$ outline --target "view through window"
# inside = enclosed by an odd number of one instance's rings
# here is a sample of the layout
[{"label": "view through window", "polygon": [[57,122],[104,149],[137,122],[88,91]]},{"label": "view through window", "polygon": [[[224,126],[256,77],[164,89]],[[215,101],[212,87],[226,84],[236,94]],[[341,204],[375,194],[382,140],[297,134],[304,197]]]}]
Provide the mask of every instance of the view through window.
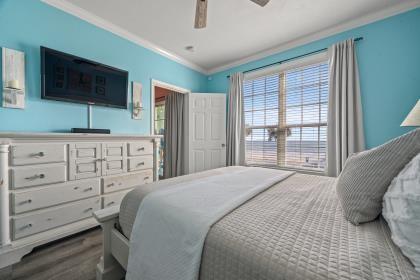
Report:
[{"label": "view through window", "polygon": [[154,126],[156,135],[164,135],[164,131],[165,115],[165,106],[164,102],[162,102],[160,103],[155,105],[155,119],[154,117],[155,124]]},{"label": "view through window", "polygon": [[323,171],[326,163],[326,142],[328,98],[328,63],[324,62],[294,69],[271,75],[244,81],[243,87],[244,93],[244,108],[246,128],[246,162],[250,165],[269,165],[282,167]]},{"label": "view through window", "polygon": [[[165,131],[165,102],[160,102],[156,104],[155,103],[155,107],[154,130],[155,135],[164,135]],[[161,138],[160,143],[159,156],[160,160],[159,165],[159,171],[158,171],[160,179],[163,179],[164,157],[164,138]]]}]

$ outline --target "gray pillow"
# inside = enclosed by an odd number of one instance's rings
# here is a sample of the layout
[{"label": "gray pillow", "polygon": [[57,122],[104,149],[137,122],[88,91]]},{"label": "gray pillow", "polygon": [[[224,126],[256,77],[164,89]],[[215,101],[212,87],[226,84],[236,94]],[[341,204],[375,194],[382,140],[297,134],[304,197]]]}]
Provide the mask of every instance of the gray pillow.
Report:
[{"label": "gray pillow", "polygon": [[337,181],[337,193],[345,216],[347,220],[356,225],[374,220],[382,211],[382,200],[391,182],[411,159],[420,152],[420,128],[410,132],[373,149],[352,155],[347,161]]}]

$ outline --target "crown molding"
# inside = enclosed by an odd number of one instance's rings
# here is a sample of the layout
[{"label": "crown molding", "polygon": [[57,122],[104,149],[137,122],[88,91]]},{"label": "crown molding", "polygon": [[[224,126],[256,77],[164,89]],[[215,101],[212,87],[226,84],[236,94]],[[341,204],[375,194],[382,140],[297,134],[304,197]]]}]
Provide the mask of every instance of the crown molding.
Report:
[{"label": "crown molding", "polygon": [[334,35],[371,23],[420,7],[420,0],[415,0],[413,1],[401,3],[385,9],[357,18],[319,32],[293,40],[275,47],[255,54],[232,62],[224,65],[212,68],[207,71],[208,76],[254,61],[300,46]]},{"label": "crown molding", "polygon": [[257,60],[303,45],[358,27],[389,17],[420,7],[420,0],[415,0],[398,4],[393,6],[349,21],[313,34],[296,39],[267,50],[258,52],[256,54],[216,67],[209,69],[204,68],[159,46],[124,29],[88,11],[70,3],[64,0],[40,0],[47,4],[79,18],[96,26],[143,47],[174,61],[199,72],[206,75],[210,75]]},{"label": "crown molding", "polygon": [[108,31],[116,35],[132,42],[143,47],[174,61],[199,72],[203,74],[208,74],[208,71],[202,67],[183,58],[163,48],[120,27],[88,11],[70,3],[64,0],[40,0],[43,2],[67,13],[77,17],[96,26],[100,28]]}]

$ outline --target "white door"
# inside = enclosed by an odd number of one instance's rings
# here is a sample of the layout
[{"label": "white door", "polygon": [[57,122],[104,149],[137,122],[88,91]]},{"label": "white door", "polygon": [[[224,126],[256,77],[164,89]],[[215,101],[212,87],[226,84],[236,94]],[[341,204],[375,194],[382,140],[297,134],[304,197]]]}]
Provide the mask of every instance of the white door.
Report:
[{"label": "white door", "polygon": [[188,120],[189,124],[188,167],[188,173],[193,173],[225,166],[226,162],[226,94],[194,93],[189,95],[188,111],[189,115]]}]

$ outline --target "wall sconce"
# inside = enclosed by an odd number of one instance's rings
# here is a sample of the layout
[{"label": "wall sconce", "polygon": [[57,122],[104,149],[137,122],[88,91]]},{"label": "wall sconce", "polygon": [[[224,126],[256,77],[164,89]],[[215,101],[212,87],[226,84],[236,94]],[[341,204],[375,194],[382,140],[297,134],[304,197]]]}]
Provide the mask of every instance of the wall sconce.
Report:
[{"label": "wall sconce", "polygon": [[142,103],[142,84],[137,82],[132,82],[132,101],[133,105],[132,112],[132,118],[138,120],[142,119],[142,113],[144,110]]},{"label": "wall sconce", "polygon": [[145,109],[142,107],[140,102],[136,102],[133,106],[133,115],[138,115]]},{"label": "wall sconce", "polygon": [[24,109],[25,105],[25,56],[23,52],[18,51],[6,48],[2,48],[2,70],[3,94],[3,98],[2,103],[3,107]]}]

